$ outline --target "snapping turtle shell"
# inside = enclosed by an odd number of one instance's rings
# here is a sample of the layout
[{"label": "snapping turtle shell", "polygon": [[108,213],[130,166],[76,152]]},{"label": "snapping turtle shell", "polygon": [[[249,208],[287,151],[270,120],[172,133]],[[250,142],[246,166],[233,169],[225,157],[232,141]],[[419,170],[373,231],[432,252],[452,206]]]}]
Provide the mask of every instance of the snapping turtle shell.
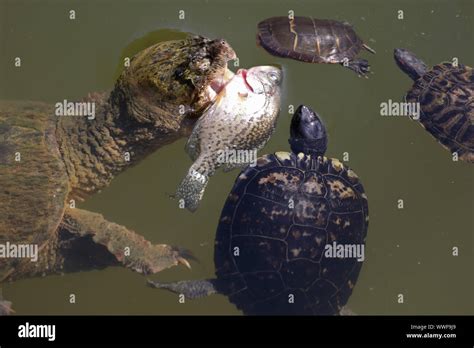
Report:
[{"label": "snapping turtle shell", "polygon": [[[11,102],[0,102],[0,173],[1,177],[0,204],[0,241],[7,241],[11,244],[37,244],[40,251],[56,231],[63,216],[66,197],[69,191],[69,179],[56,142],[54,119],[50,117],[52,110],[51,106],[42,103],[26,102],[19,103]],[[2,277],[2,271],[8,271],[7,264],[14,267],[16,259],[0,259],[0,281]]]}]

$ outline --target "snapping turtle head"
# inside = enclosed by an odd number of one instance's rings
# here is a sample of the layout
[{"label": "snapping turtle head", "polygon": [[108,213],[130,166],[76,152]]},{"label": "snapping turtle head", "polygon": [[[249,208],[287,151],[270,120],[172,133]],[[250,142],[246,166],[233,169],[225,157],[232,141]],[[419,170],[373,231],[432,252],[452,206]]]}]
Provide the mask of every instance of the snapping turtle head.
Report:
[{"label": "snapping turtle head", "polygon": [[225,40],[220,39],[212,40],[200,36],[196,36],[182,40],[168,41],[159,43],[145,49],[133,57],[128,68],[126,67],[117,82],[114,90],[111,95],[112,104],[118,106],[121,114],[125,112],[130,117],[141,123],[152,124],[167,133],[179,130],[184,120],[199,117],[204,109],[213,101],[216,95],[232,77],[233,73],[227,68],[228,61],[236,58],[235,52]]}]

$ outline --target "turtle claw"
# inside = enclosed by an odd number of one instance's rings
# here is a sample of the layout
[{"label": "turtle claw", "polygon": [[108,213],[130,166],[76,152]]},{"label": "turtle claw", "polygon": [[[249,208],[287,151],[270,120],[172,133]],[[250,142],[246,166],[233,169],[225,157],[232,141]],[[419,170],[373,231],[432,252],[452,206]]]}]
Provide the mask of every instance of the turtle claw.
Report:
[{"label": "turtle claw", "polygon": [[364,76],[362,77],[368,78],[367,74],[370,72],[370,67],[367,60],[363,59],[359,59],[355,60],[351,60],[346,64],[348,65],[342,64],[343,66],[348,68],[356,73],[360,77]]},{"label": "turtle claw", "polygon": [[191,261],[199,262],[199,261],[193,254],[190,250],[182,248],[174,248],[174,250],[177,254],[176,259],[178,263],[183,265],[187,267],[187,268],[191,270],[192,268],[190,262],[187,260],[193,260]]},{"label": "turtle claw", "polygon": [[192,268],[189,262],[185,259],[181,257],[177,257],[178,263],[185,265],[187,268],[191,270]]},{"label": "turtle claw", "polygon": [[[196,260],[196,259],[191,252],[185,249],[162,244],[163,245],[151,245],[149,250],[145,252],[139,260],[136,260],[136,264],[131,267],[138,272],[144,274],[154,274],[172,266],[183,265],[190,269],[191,269],[190,260]],[[136,267],[138,263],[138,267]]]}]

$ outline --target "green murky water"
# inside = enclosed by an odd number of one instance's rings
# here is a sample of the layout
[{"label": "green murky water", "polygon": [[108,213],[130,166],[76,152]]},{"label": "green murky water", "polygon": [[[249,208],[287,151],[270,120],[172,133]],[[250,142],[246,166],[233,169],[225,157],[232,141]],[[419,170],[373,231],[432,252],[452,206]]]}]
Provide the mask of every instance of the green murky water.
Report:
[{"label": "green murky water", "polygon": [[[237,52],[242,67],[275,63],[283,65],[285,76],[282,110],[275,135],[261,153],[288,149],[287,142],[290,117],[287,105],[309,104],[324,117],[330,136],[328,156],[342,158],[344,151],[350,154],[348,163],[361,177],[369,198],[370,221],[366,251],[366,260],[349,304],[354,311],[361,314],[474,314],[473,167],[465,163],[452,162],[449,154],[417,124],[403,117],[380,117],[380,103],[389,99],[400,100],[412,82],[395,67],[392,55],[393,47],[403,47],[413,50],[431,65],[456,57],[462,62],[474,66],[473,34],[474,6],[473,0],[419,1],[218,1],[10,1],[0,0],[0,99],[42,100],[50,102],[81,97],[89,92],[110,89],[119,71],[120,58],[158,41],[175,37],[173,31],[157,31],[167,29],[225,38]],[[192,250],[200,261],[190,271],[182,267],[170,269],[152,277],[164,281],[213,277],[213,239],[222,206],[238,172],[218,173],[211,181],[200,209],[194,214],[179,209],[166,195],[174,191],[191,162],[183,150],[183,140],[164,148],[116,178],[112,185],[80,206],[104,214],[106,218],[135,230],[153,242],[179,245]],[[104,270],[24,280],[2,286],[4,296],[14,302],[18,314],[240,314],[224,296],[219,295],[179,304],[175,294],[146,288],[144,277],[125,269],[111,268]],[[374,74],[366,81],[340,66],[314,65],[273,57],[255,45],[256,23],[267,17],[286,14],[293,9],[296,14],[350,21],[357,31],[377,52],[375,56],[363,54],[370,61]],[[22,69],[14,68],[13,58],[22,57]],[[73,8],[76,12],[76,21],[68,20],[68,12]],[[70,293],[76,294],[77,304],[68,304]],[[404,199],[404,210],[397,209],[397,199]],[[185,20],[178,20],[178,10],[185,10]],[[397,10],[404,10],[404,20],[397,19]],[[459,247],[459,257],[452,256],[452,247]],[[404,304],[397,303],[397,294],[404,294]]]}]

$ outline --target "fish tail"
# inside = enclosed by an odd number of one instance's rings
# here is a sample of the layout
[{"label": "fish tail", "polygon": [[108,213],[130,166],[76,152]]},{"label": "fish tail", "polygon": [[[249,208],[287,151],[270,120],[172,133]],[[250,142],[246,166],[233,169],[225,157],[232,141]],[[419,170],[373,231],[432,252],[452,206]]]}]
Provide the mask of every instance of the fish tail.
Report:
[{"label": "fish tail", "polygon": [[180,207],[185,208],[192,212],[196,211],[202,198],[209,179],[206,175],[202,174],[195,170],[191,167],[186,176],[182,181],[178,187],[176,193],[175,197],[179,200]]}]

